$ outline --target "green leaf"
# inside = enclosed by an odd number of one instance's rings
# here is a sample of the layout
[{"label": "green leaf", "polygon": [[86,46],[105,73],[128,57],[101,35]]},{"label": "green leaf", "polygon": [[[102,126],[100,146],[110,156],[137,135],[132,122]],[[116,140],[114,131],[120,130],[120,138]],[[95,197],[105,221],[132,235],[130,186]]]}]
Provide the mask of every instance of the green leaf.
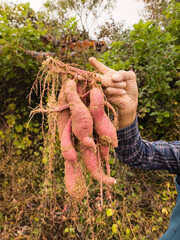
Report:
[{"label": "green leaf", "polygon": [[8,93],[10,93],[16,90],[16,87],[12,87],[8,89]]},{"label": "green leaf", "polygon": [[45,156],[42,160],[42,163],[46,164],[48,162],[48,158],[46,157]]},{"label": "green leaf", "polygon": [[170,117],[170,113],[169,112],[165,112],[164,111],[163,116],[167,118]]},{"label": "green leaf", "polygon": [[39,156],[39,152],[34,152],[34,154],[36,157]]},{"label": "green leaf", "polygon": [[37,222],[39,222],[39,218],[35,217],[34,220]]},{"label": "green leaf", "polygon": [[131,231],[128,227],[126,230],[126,235],[130,235]]},{"label": "green leaf", "polygon": [[19,126],[15,126],[15,128],[16,132],[21,133],[23,130],[23,125],[17,125]]},{"label": "green leaf", "polygon": [[113,224],[112,227],[112,234],[114,234],[112,235],[117,234],[118,227],[117,224]]},{"label": "green leaf", "polygon": [[11,55],[9,54],[7,56],[6,54],[6,59],[8,62],[11,58]]},{"label": "green leaf", "polygon": [[73,229],[72,227],[69,229],[71,233],[75,233],[74,227]]},{"label": "green leaf", "polygon": [[112,216],[113,212],[113,210],[112,209],[108,209],[106,212],[107,216],[108,217]]},{"label": "green leaf", "polygon": [[175,85],[178,86],[180,86],[180,80],[176,81]]}]

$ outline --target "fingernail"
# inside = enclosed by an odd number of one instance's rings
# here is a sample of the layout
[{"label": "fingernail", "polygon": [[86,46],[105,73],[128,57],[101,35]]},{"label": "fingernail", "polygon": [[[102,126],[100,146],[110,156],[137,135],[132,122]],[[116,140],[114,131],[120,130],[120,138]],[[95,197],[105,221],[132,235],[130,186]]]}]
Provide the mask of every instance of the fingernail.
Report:
[{"label": "fingernail", "polygon": [[112,80],[119,80],[120,76],[116,73],[112,75]]},{"label": "fingernail", "polygon": [[122,94],[125,95],[126,94],[126,90],[122,89]]}]

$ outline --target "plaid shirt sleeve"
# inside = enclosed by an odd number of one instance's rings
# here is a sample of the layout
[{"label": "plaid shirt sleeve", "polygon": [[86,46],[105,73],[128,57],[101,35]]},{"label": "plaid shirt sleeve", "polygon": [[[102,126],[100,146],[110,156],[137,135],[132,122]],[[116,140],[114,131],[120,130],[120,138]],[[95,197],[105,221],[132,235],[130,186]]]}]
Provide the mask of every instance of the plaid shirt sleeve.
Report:
[{"label": "plaid shirt sleeve", "polygon": [[159,141],[150,142],[146,140],[141,139],[140,133],[138,129],[137,117],[135,121],[129,126],[123,129],[117,131],[118,141],[118,147],[115,149],[118,159],[131,166],[136,167],[143,169],[154,170],[167,170],[173,174],[180,174],[180,141],[168,142],[159,140]]}]

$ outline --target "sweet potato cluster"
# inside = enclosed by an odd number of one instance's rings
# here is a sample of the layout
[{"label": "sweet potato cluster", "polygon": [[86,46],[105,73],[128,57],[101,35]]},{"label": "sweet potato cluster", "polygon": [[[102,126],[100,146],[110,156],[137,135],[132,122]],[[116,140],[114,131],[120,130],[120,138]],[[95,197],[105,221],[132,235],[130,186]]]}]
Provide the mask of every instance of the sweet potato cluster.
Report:
[{"label": "sweet potato cluster", "polygon": [[[62,155],[65,160],[65,183],[67,191],[72,197],[78,201],[81,201],[87,192],[85,176],[84,175],[85,170],[96,180],[102,184],[112,185],[117,181],[110,176],[109,155],[110,148],[117,147],[117,138],[115,124],[117,118],[115,110],[108,101],[106,101],[101,85],[100,79],[98,78],[96,73],[85,71],[76,67],[77,66],[65,64],[59,60],[50,58],[43,63],[36,80],[33,85],[31,92],[34,89],[38,95],[38,90],[39,88],[40,96],[40,103],[38,107],[31,112],[35,115],[36,112],[47,113],[48,115],[49,134],[53,136],[49,142],[54,139],[56,126],[57,126],[61,147],[61,151]],[[110,119],[106,112],[112,112],[114,116],[114,124]],[[46,96],[47,107],[44,107],[43,100]],[[106,174],[104,170],[101,163],[105,163],[106,167]]]},{"label": "sweet potato cluster", "polygon": [[[109,147],[117,147],[117,139],[116,130],[113,124],[105,112],[105,106],[104,95],[101,89],[98,85],[92,87],[88,89],[88,93],[86,96],[87,87],[80,83],[69,78],[63,85],[59,95],[58,104],[61,106],[68,104],[69,108],[63,111],[58,114],[57,123],[61,145],[61,151],[65,161],[65,183],[68,193],[77,200],[82,200],[86,193],[86,183],[80,163],[83,162],[85,167],[94,179],[107,185],[109,184],[113,184],[117,181],[110,176],[109,157]],[[101,163],[101,161],[106,161],[107,174],[104,173]],[[78,158],[77,150],[80,154],[81,161]]]}]

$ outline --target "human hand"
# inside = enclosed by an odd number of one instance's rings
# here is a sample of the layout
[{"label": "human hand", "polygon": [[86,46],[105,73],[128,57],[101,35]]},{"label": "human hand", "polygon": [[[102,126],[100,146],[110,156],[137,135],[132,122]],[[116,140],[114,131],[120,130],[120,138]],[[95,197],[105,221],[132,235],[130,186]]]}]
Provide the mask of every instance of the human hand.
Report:
[{"label": "human hand", "polygon": [[131,71],[116,71],[112,69],[109,68],[103,64],[99,62],[96,58],[92,57],[88,59],[90,60],[89,61],[93,67],[101,73],[97,75],[101,78],[101,83],[104,89],[104,92],[109,102],[117,107],[118,114],[119,128],[121,128],[125,127],[129,125],[135,120],[138,100],[138,91],[135,72]]}]

